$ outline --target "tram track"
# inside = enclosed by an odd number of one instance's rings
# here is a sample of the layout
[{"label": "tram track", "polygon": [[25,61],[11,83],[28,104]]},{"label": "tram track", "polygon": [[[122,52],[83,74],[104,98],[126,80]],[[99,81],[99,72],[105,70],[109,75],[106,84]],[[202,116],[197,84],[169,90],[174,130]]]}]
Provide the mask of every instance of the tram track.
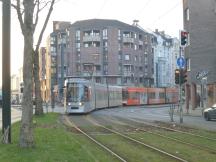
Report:
[{"label": "tram track", "polygon": [[157,128],[166,130],[180,133],[193,136],[204,139],[211,141],[216,141],[216,138],[213,138],[200,135],[189,132],[182,131],[177,129],[170,128],[162,126],[161,126],[154,124],[151,123],[146,121],[142,121],[130,118],[128,118],[126,119],[137,123],[142,124],[149,126],[151,126]]},{"label": "tram track", "polygon": [[102,148],[108,152],[112,155],[116,157],[118,159],[123,162],[127,162],[125,159],[110,149],[106,146],[104,145],[100,142],[88,134],[82,130],[72,122],[69,118],[70,117],[64,116],[65,122],[63,123],[67,126],[75,128],[76,130],[87,137],[87,138],[95,143]]},{"label": "tram track", "polygon": [[105,126],[98,123],[95,119],[91,118],[88,117],[87,120],[92,123],[107,130],[124,138],[131,141],[146,147],[147,148],[159,153],[175,160],[183,162],[187,162],[188,161],[184,159],[175,155],[170,153],[158,148],[151,145],[143,142],[134,138],[131,137],[125,134],[121,133],[120,132],[113,129],[111,129]]},{"label": "tram track", "polygon": [[130,123],[125,122],[127,121],[117,121],[115,118],[111,117],[107,117],[112,119],[110,120],[113,121],[118,124],[127,125],[127,127],[130,127],[134,129],[135,130],[137,130],[149,133],[150,134],[163,138],[177,142],[191,147],[194,148],[196,148],[202,150],[207,151],[213,154],[216,154],[216,150],[212,148],[205,146],[196,144],[182,140],[181,140],[177,138],[167,136],[160,133],[157,133],[146,129],[142,127],[131,126],[133,125]]},{"label": "tram track", "polygon": [[[162,161],[174,161],[187,162],[187,160],[181,158],[166,152],[162,150],[152,146],[144,143],[138,140],[132,138],[119,132],[106,127],[98,123],[92,119],[87,116],[89,115],[87,115],[81,120],[86,120],[90,123],[91,123],[95,126],[102,128],[107,131],[105,131],[100,130],[103,132],[102,135],[104,135],[104,131],[105,132],[111,132],[106,134],[114,134],[120,138],[122,138],[121,142],[126,141],[132,144],[131,146],[136,147],[137,149],[138,145],[140,148],[143,147],[143,153],[146,154],[146,151],[144,151],[145,150],[147,150],[153,154],[154,154],[153,157],[157,154],[157,156],[159,156],[163,159],[165,159]],[[98,140],[94,137],[91,137],[95,135],[95,133],[91,133],[95,131],[91,129],[90,131],[89,131],[82,128],[82,130],[79,125],[78,127],[73,120],[67,116],[64,117],[66,122],[64,124],[68,126],[68,127],[72,127],[74,128],[80,133],[84,135],[92,141],[107,151],[112,155],[115,155],[119,160],[124,161],[133,161],[135,160],[131,160],[130,154],[124,153],[123,156],[121,150],[120,153],[115,153],[118,152],[120,151],[118,150],[113,151],[114,148],[108,144],[104,144],[104,141]],[[81,127],[83,127],[83,125],[81,124],[82,125]]]}]

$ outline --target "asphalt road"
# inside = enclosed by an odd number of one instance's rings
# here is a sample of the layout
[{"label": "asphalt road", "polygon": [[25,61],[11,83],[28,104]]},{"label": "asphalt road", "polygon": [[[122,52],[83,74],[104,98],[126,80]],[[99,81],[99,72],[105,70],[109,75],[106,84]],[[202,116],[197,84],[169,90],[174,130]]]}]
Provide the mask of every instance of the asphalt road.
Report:
[{"label": "asphalt road", "polygon": [[[145,120],[156,121],[171,122],[171,119],[169,113],[169,107],[155,106],[143,106],[141,107],[122,107],[106,109],[99,110],[92,112],[92,115],[105,115],[121,117],[126,118],[142,119]],[[183,118],[183,125],[211,130],[212,130],[216,131],[216,120],[212,121],[205,121],[203,117],[202,116],[198,116],[184,115]],[[12,110],[12,123],[18,120],[20,120],[21,116],[21,110],[18,108],[13,107]],[[55,112],[64,114],[65,111],[63,107],[59,106],[56,105],[54,109],[51,109],[50,105],[47,110],[45,106],[44,108],[44,112],[46,113],[48,109],[49,112],[53,111]],[[178,114],[174,114],[174,122],[176,123],[180,123],[180,118]],[[0,107],[0,129],[2,126],[2,111]]]},{"label": "asphalt road", "polygon": [[[92,115],[105,115],[121,117],[126,118],[142,119],[145,120],[156,121],[171,122],[171,119],[169,113],[169,107],[158,107],[160,106],[154,107],[150,107],[144,106],[142,107],[125,107],[119,108],[105,109],[97,111],[92,112]],[[209,130],[213,130],[216,131],[216,120],[212,121],[205,121],[205,120],[202,116],[198,116],[184,115],[183,118],[183,125],[188,125],[186,126],[201,128]],[[180,123],[180,118],[178,114],[174,114],[174,122],[176,123]]]}]

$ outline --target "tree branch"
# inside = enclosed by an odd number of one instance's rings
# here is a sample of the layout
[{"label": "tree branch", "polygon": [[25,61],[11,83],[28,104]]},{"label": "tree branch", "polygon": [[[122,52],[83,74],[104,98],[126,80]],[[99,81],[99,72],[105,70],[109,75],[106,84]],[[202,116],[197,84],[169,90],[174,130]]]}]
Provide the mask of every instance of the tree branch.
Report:
[{"label": "tree branch", "polygon": [[35,31],[36,26],[37,26],[39,14],[40,11],[39,7],[40,5],[39,0],[36,0],[35,5],[37,5],[36,17],[35,22],[33,25],[33,31]]},{"label": "tree branch", "polygon": [[18,21],[19,20],[22,32],[24,35],[25,28],[24,23],[22,18],[22,14],[20,8],[20,0],[17,0],[17,5],[15,9],[16,9],[18,17]]},{"label": "tree branch", "polygon": [[[36,6],[37,4],[37,8],[35,22],[33,25],[35,25],[33,27],[34,31],[36,27],[38,22],[40,10],[41,12],[50,2],[51,4],[51,1],[45,2],[41,2],[43,1],[36,0],[35,3]],[[41,3],[45,3],[41,9],[40,7]]]},{"label": "tree branch", "polygon": [[53,10],[53,5],[54,7],[55,0],[52,0],[50,6],[47,16],[42,29],[39,36],[38,42],[37,42],[35,51],[38,51],[39,49],[40,44],[42,40],[43,35],[47,25],[50,17]]}]

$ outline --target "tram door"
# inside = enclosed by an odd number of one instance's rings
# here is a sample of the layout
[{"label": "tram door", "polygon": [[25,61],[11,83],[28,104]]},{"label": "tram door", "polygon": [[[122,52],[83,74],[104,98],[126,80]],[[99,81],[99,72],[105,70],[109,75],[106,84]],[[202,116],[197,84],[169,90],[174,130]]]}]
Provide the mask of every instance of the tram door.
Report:
[{"label": "tram door", "polygon": [[147,104],[148,98],[147,91],[144,90],[140,92],[140,104]]}]

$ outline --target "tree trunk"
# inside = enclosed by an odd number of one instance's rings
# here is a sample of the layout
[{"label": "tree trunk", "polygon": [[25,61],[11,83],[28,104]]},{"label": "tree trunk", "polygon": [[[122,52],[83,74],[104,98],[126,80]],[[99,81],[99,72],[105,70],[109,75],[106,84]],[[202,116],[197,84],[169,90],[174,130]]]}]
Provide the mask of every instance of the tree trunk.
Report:
[{"label": "tree trunk", "polygon": [[23,108],[22,112],[21,125],[20,132],[20,136],[19,143],[20,147],[32,147],[34,146],[33,131],[33,122],[32,124],[33,112],[32,94],[33,86],[33,77],[32,72],[33,68],[32,64],[33,60],[32,52],[33,54],[33,35],[29,34],[26,34],[25,38],[24,36],[24,54],[23,73],[23,79],[24,83],[23,96],[22,108]]},{"label": "tree trunk", "polygon": [[35,115],[42,115],[43,113],[43,109],[41,93],[41,88],[39,76],[39,53],[40,52],[36,51],[34,53],[34,67],[33,72],[34,70],[34,75],[35,91],[35,104],[36,102],[35,109]]},{"label": "tree trunk", "polygon": [[33,35],[34,31],[33,24],[34,0],[23,0],[24,10],[24,23],[21,22],[22,32],[24,36],[24,51],[23,72],[23,76],[24,86],[22,108],[23,108],[22,113],[21,122],[19,143],[20,147],[33,147],[34,145],[33,130],[33,122],[32,124],[33,112],[32,94],[33,86],[33,51],[34,53],[33,46]]}]

